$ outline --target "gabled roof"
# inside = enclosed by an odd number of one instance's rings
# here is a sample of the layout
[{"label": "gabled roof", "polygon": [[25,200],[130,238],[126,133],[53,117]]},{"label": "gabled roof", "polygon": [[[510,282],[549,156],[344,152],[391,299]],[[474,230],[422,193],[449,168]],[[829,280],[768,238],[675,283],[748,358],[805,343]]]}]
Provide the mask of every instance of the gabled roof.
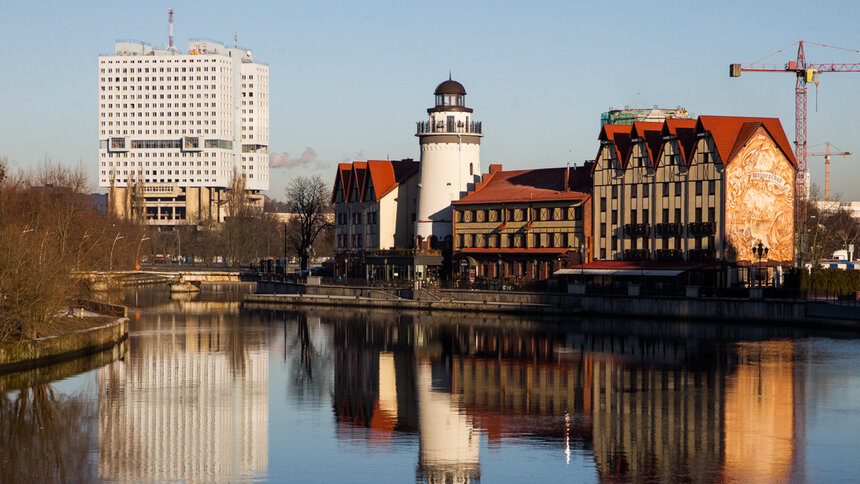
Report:
[{"label": "gabled roof", "polygon": [[[632,145],[631,138],[632,125],[612,125],[608,124],[602,126],[598,139],[601,141],[608,141],[612,143],[616,150],[616,154],[622,169],[626,168],[627,162]],[[600,153],[598,151],[598,159]]]},{"label": "gabled roof", "polygon": [[777,146],[781,150],[792,165],[797,166],[793,151],[778,118],[715,116],[699,116],[696,127],[697,132],[708,131],[711,135],[720,157],[724,164],[730,163],[733,157],[750,138],[759,126],[764,127]]},{"label": "gabled roof", "polygon": [[500,203],[534,201],[544,201],[583,200],[589,198],[591,186],[590,165],[569,169],[565,168],[554,168],[506,171],[495,171],[484,177],[484,181],[479,183],[475,190],[470,192],[454,204]]},{"label": "gabled roof", "polygon": [[[677,119],[671,118],[664,121],[661,133],[661,137],[675,137],[678,143],[679,149],[683,163],[688,166],[690,162],[692,153],[696,145],[697,139],[696,128],[697,120],[693,119]],[[662,156],[662,149],[666,142],[664,142],[658,155],[658,158]]]},{"label": "gabled roof", "polygon": [[407,159],[405,160],[370,160],[366,162],[340,163],[338,167],[338,174],[336,178],[331,199],[333,204],[338,190],[342,193],[344,200],[349,201],[348,195],[354,184],[361,201],[372,199],[379,200],[409,178],[418,172],[419,162]]},{"label": "gabled roof", "polygon": [[652,167],[656,167],[657,163],[657,156],[659,155],[662,145],[662,139],[661,132],[663,127],[663,123],[655,122],[640,122],[636,121],[633,125],[631,132],[631,138],[634,139],[638,138],[645,142]]}]

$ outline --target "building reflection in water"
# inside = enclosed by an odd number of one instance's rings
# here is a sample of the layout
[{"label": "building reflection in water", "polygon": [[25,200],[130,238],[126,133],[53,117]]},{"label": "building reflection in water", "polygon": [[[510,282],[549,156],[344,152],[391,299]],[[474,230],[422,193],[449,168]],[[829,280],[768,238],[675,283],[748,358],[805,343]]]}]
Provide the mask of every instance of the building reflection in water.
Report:
[{"label": "building reflection in water", "polygon": [[98,476],[103,479],[130,481],[234,482],[266,475],[268,444],[268,353],[264,345],[262,331],[253,333],[255,322],[244,318],[237,323],[238,303],[188,302],[174,301],[177,311],[153,313],[144,338],[131,335],[128,362],[110,365],[99,370],[98,447]]},{"label": "building reflection in water", "polygon": [[[334,378],[333,407],[340,437],[384,448],[400,436],[418,435],[419,449],[416,477],[421,482],[466,482],[480,480],[480,434],[487,438],[489,445],[531,444],[558,448],[559,459],[569,459],[571,450],[592,454],[600,481],[780,481],[803,474],[796,446],[802,445],[803,395],[795,374],[793,344],[782,340],[755,342],[761,333],[725,335],[713,326],[672,324],[641,325],[638,332],[625,328],[573,331],[516,320],[470,320],[469,325],[428,316],[393,316],[388,320],[362,315],[350,320],[323,316],[322,321],[333,324]],[[753,342],[734,343],[746,337]]]}]

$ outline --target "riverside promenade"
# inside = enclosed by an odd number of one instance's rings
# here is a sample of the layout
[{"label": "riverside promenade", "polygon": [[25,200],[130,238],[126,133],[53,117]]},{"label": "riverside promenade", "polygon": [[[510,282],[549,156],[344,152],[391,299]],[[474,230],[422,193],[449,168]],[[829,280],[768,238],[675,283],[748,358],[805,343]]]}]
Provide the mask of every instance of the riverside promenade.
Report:
[{"label": "riverside promenade", "polygon": [[659,296],[582,295],[561,293],[439,289],[435,290],[415,289],[383,290],[379,288],[275,282],[258,282],[256,294],[244,295],[243,306],[250,308],[274,307],[333,306],[414,310],[570,315],[595,315],[657,319],[703,320],[730,323],[753,322],[787,326],[835,329],[860,333],[860,307],[817,301],[769,299]]}]

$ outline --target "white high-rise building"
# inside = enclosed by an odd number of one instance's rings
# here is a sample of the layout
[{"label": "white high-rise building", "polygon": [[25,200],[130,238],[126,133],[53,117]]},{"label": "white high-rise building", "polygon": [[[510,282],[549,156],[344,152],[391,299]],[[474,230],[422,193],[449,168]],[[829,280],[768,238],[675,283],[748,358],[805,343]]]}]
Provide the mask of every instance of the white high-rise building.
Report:
[{"label": "white high-rise building", "polygon": [[188,53],[182,53],[172,46],[166,49],[156,49],[142,42],[116,41],[114,55],[99,56],[99,186],[110,187],[109,208],[117,214],[155,225],[220,221],[229,213],[229,190],[235,175],[243,178],[252,203],[262,205],[261,191],[269,188],[269,66],[254,62],[251,50],[229,47],[210,41],[189,41]]},{"label": "white high-rise building", "polygon": [[472,120],[472,110],[465,105],[466,92],[463,85],[450,79],[438,85],[435,91],[435,106],[428,109],[429,121],[418,123],[417,135],[420,143],[420,163],[417,216],[414,232],[420,245],[426,248],[451,248],[452,222],[451,202],[463,198],[481,176],[480,157],[480,141],[483,136],[480,122]]}]

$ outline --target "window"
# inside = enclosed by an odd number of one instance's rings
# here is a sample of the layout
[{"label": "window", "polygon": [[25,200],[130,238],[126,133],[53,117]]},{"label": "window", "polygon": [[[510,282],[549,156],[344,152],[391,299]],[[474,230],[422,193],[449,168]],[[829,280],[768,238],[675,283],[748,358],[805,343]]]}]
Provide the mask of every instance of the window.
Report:
[{"label": "window", "polygon": [[638,196],[638,191],[637,187],[639,187],[635,184],[634,184],[630,186],[630,196],[633,198],[637,198]]},{"label": "window", "polygon": [[601,197],[600,200],[600,211],[602,212],[606,212],[606,205],[607,207],[606,201],[606,197]]},{"label": "window", "polygon": [[665,183],[662,185],[663,189],[663,196],[665,197],[669,197],[669,187],[670,187],[669,183]]},{"label": "window", "polygon": [[664,208],[662,211],[662,223],[667,224],[665,223],[669,223],[669,210],[668,208]]},{"label": "window", "polygon": [[695,222],[702,222],[702,208],[700,207],[696,207],[695,212]]},{"label": "window", "polygon": [[600,232],[601,236],[605,236],[607,229],[606,231],[607,226],[605,222],[602,222],[600,228],[601,231]]},{"label": "window", "polygon": [[675,211],[675,217],[674,222],[676,223],[680,223],[681,221],[681,210],[680,208],[676,208]]},{"label": "window", "polygon": [[611,222],[614,226],[615,225],[618,223],[618,219],[617,214],[618,216],[617,210],[612,210],[611,215]]},{"label": "window", "polygon": [[675,182],[675,197],[680,197],[681,195],[682,190],[682,186],[681,182]]},{"label": "window", "polygon": [[611,250],[616,251],[618,246],[618,241],[616,236],[612,236],[611,241]]},{"label": "window", "polygon": [[715,221],[715,209],[714,207],[710,207],[709,209],[708,207],[708,221],[713,222]]},{"label": "window", "polygon": [[647,209],[643,209],[642,212],[642,223],[646,223],[646,224],[650,222],[649,214],[649,210]]},{"label": "window", "polygon": [[613,185],[611,188],[611,195],[613,199],[617,199],[617,191],[618,193],[617,187],[618,189],[617,185]]},{"label": "window", "polygon": [[714,195],[716,190],[716,181],[711,179],[708,183],[708,189],[709,195]]},{"label": "window", "polygon": [[696,196],[701,196],[702,194],[702,181],[697,181],[696,180],[695,185]]},{"label": "window", "polygon": [[632,209],[630,215],[630,222],[628,223],[637,223],[637,220],[638,214],[636,209]]},{"label": "window", "polygon": [[643,198],[649,198],[649,185],[645,184],[643,187],[642,191],[643,193]]}]

